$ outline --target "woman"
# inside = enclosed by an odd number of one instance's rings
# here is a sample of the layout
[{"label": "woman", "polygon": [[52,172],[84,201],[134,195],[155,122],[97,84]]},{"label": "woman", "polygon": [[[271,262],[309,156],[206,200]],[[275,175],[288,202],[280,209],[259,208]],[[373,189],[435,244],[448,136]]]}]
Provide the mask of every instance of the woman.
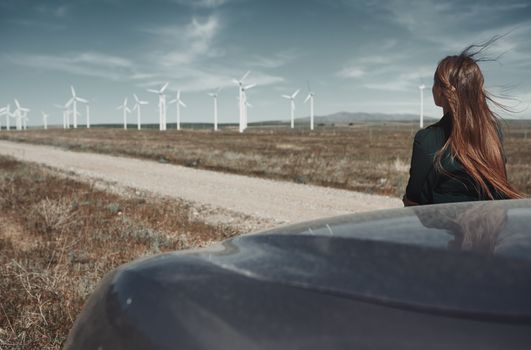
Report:
[{"label": "woman", "polygon": [[[522,198],[522,194],[512,187],[508,182],[505,164],[505,156],[503,151],[501,130],[497,116],[489,108],[487,101],[493,102],[484,89],[484,81],[482,73],[475,58],[489,43],[481,46],[470,46],[458,56],[448,56],[440,62],[434,75],[433,94],[435,104],[443,109],[444,115],[439,122],[417,132],[414,140],[409,182],[403,200],[404,206],[495,199]],[[471,52],[471,49],[481,47],[479,51]]]}]

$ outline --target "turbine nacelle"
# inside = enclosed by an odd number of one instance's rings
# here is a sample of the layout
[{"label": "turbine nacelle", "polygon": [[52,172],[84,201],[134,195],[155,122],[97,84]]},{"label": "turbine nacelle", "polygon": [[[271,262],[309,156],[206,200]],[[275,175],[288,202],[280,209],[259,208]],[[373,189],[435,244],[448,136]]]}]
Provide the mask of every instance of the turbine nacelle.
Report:
[{"label": "turbine nacelle", "polygon": [[157,93],[155,94],[163,95],[165,90],[166,90],[169,84],[169,82],[166,82],[159,90],[151,89],[147,89],[148,92]]}]

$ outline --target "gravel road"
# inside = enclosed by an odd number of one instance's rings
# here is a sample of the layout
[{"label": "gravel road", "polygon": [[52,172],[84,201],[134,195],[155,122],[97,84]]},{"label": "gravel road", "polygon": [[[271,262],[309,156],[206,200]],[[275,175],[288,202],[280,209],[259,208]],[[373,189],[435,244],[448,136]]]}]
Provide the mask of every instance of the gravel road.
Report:
[{"label": "gravel road", "polygon": [[136,189],[156,195],[166,196],[191,202],[199,207],[211,207],[210,213],[216,213],[218,222],[230,221],[231,216],[249,217],[262,224],[249,227],[256,229],[344,214],[382,209],[402,207],[402,202],[397,198],[366,194],[344,190],[243,176],[196,169],[144,160],[91,153],[73,152],[46,146],[0,141],[0,154],[12,156],[20,160],[42,164],[66,173],[73,174],[84,181],[102,181],[116,186]]}]

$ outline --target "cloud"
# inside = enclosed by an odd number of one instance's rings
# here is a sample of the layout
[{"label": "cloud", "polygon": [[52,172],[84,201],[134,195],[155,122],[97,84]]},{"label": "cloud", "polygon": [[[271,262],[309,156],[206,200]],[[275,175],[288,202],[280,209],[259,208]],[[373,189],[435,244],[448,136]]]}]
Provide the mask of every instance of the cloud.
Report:
[{"label": "cloud", "polygon": [[15,64],[39,69],[57,71],[79,75],[103,78],[113,80],[128,80],[137,73],[132,62],[123,58],[95,52],[83,52],[63,55],[47,55],[17,54],[4,56],[8,61]]},{"label": "cloud", "polygon": [[357,78],[361,77],[365,75],[365,71],[362,69],[358,67],[348,67],[343,69],[336,73],[337,76],[345,78]]},{"label": "cloud", "polygon": [[365,84],[364,86],[369,89],[383,90],[388,91],[406,91],[411,90],[411,86],[410,82],[398,79],[392,79],[390,80],[385,82],[377,83],[373,83]]},{"label": "cloud", "polygon": [[58,18],[62,18],[66,16],[69,12],[69,5],[65,4],[58,5],[44,4],[40,4],[34,7],[34,9],[38,12],[45,15],[52,16]]},{"label": "cloud", "polygon": [[206,8],[210,9],[219,7],[227,3],[229,1],[227,0],[171,0],[171,1],[179,4],[182,5],[200,8]]},{"label": "cloud", "polygon": [[287,50],[289,51],[284,51],[268,56],[260,56],[256,55],[251,58],[247,65],[255,67],[266,68],[278,68],[284,66],[289,63],[293,62],[299,55],[295,50]]},{"label": "cloud", "polygon": [[160,43],[159,47],[171,47],[166,50],[158,50],[150,60],[155,61],[164,66],[173,66],[193,63],[205,59],[216,57],[220,57],[224,55],[224,50],[215,46],[215,40],[222,28],[219,17],[213,15],[203,19],[193,17],[189,23],[185,25],[175,26],[163,26],[151,28],[142,28],[143,31],[155,36]]}]

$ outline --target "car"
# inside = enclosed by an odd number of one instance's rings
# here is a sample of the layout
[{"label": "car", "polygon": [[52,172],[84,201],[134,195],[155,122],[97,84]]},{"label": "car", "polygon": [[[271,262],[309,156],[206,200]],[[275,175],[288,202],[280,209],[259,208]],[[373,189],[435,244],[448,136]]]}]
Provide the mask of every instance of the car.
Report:
[{"label": "car", "polygon": [[64,349],[232,349],[501,349],[529,349],[531,342],[531,199],[440,204],[369,212],[307,222],[236,237],[207,248],[169,253],[141,259],[122,266],[109,273],[89,299],[70,332]]}]

